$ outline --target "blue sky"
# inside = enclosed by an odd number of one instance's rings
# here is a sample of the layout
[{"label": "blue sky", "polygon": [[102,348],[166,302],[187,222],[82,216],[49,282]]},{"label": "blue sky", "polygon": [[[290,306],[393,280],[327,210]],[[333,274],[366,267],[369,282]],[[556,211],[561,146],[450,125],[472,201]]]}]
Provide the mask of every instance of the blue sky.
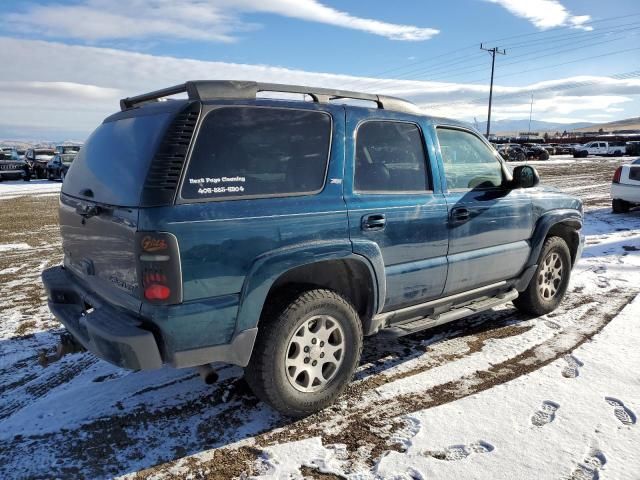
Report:
[{"label": "blue sky", "polygon": [[[85,136],[105,114],[117,108],[117,98],[193,78],[243,78],[377,91],[408,97],[432,113],[470,120],[475,116],[483,121],[490,64],[489,54],[479,51],[480,41],[506,48],[508,55],[497,57],[495,118],[523,118],[528,115],[530,93],[534,93],[534,117],[539,120],[564,121],[604,121],[640,115],[640,76],[611,79],[610,75],[640,71],[640,4],[635,0],[450,0],[445,2],[402,0],[389,1],[279,0],[105,0],[31,1],[5,0],[0,3],[0,59],[5,73],[0,79],[0,108],[9,114],[0,119],[0,137],[28,131],[32,134]],[[575,89],[576,81],[586,84]]]}]

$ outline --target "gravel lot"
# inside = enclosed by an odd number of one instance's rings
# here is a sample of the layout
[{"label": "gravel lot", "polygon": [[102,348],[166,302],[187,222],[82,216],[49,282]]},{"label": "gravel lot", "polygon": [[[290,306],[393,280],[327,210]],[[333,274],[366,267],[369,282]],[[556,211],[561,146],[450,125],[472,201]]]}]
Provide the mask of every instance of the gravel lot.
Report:
[{"label": "gravel lot", "polygon": [[[559,158],[546,162],[533,162],[544,182],[581,197],[585,201],[587,246],[583,260],[577,265],[567,296],[559,310],[541,318],[526,318],[509,305],[397,341],[376,337],[366,339],[363,358],[354,382],[336,405],[304,420],[290,421],[256,400],[249,391],[237,367],[222,367],[218,384],[205,386],[193,370],[142,372],[123,371],[84,353],[70,355],[43,369],[37,361],[39,351],[52,349],[62,328],[48,312],[39,276],[42,269],[60,262],[62,256],[57,224],[57,200],[53,186],[32,191],[11,187],[11,181],[0,185],[0,354],[0,478],[108,478],[121,475],[137,478],[210,478],[228,478],[251,475],[267,478],[394,478],[381,460],[408,451],[407,439],[417,435],[406,416],[462,401],[476,394],[486,394],[509,382],[524,381],[544,367],[554,364],[594,337],[636,297],[640,286],[627,272],[637,272],[640,247],[640,210],[620,217],[610,214],[609,185],[615,168],[631,158],[583,159]],[[570,464],[564,472],[554,466],[555,478],[599,478],[574,474]],[[301,457],[284,470],[283,451],[290,459],[296,451]],[[318,452],[331,451],[332,463],[318,461]],[[416,475],[405,473],[396,478],[421,478],[428,465]],[[433,478],[446,478],[456,470],[444,470]],[[290,442],[302,442],[299,449],[286,450]],[[527,466],[526,451],[521,464]]]}]

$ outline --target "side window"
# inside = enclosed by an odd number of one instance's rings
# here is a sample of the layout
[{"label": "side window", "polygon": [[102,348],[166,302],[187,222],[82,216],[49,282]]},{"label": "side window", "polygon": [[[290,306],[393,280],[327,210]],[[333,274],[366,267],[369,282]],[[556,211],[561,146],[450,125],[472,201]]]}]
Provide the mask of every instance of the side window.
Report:
[{"label": "side window", "polygon": [[492,188],[502,185],[502,166],[492,151],[488,148],[484,142],[475,135],[467,131],[449,128],[438,128],[437,133],[442,155],[448,189],[461,189]]},{"label": "side window", "polygon": [[211,111],[203,120],[182,186],[181,195],[183,199],[222,199],[232,197],[257,197],[310,194],[320,191],[324,184],[329,154],[331,131],[331,117],[324,112],[279,108],[243,107],[223,107]]},{"label": "side window", "polygon": [[363,192],[423,192],[430,189],[426,168],[426,159],[421,132],[418,126],[411,123],[388,121],[367,121],[358,128],[357,133],[355,159],[355,190]]}]

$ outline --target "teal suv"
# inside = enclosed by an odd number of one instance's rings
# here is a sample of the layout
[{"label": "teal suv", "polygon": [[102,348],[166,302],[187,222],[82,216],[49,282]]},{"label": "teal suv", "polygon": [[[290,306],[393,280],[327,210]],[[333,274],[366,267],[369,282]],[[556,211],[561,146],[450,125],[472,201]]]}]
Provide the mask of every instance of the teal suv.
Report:
[{"label": "teal suv", "polygon": [[[540,185],[535,168],[524,165],[510,171],[488,141],[465,123],[423,115],[415,105],[396,98],[352,92],[286,85],[230,81],[196,81],[121,100],[121,111],[105,119],[89,138],[68,171],[62,187],[59,216],[65,262],[42,273],[50,310],[78,343],[102,359],[127,369],[155,369],[167,364],[175,368],[196,367],[208,372],[215,362],[244,366],[246,380],[258,397],[289,416],[303,416],[327,406],[344,390],[357,366],[366,334],[404,335],[449,322],[507,302],[534,316],[554,310],[566,292],[571,270],[581,253],[583,216],[580,199]],[[278,100],[260,92],[280,92]]]}]

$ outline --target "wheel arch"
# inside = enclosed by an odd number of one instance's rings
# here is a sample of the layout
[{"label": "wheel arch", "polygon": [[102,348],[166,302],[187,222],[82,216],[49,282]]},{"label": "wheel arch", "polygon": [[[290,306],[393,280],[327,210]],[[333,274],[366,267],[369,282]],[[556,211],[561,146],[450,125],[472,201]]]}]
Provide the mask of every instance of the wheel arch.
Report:
[{"label": "wheel arch", "polygon": [[361,319],[366,335],[372,319],[379,309],[381,290],[374,265],[368,258],[352,252],[350,241],[348,244],[339,244],[304,246],[271,254],[256,261],[250,270],[242,290],[235,332],[258,326],[262,316],[269,312],[269,307],[275,300],[281,304],[303,291],[313,288],[326,288],[337,292],[344,296],[353,304]]},{"label": "wheel arch", "polygon": [[578,253],[580,242],[580,233],[583,223],[582,217],[577,210],[564,209],[562,210],[554,210],[542,216],[537,222],[532,239],[532,249],[527,266],[531,266],[537,262],[545,240],[550,236],[557,236],[564,239],[568,246],[571,254],[572,265],[574,264]]}]

